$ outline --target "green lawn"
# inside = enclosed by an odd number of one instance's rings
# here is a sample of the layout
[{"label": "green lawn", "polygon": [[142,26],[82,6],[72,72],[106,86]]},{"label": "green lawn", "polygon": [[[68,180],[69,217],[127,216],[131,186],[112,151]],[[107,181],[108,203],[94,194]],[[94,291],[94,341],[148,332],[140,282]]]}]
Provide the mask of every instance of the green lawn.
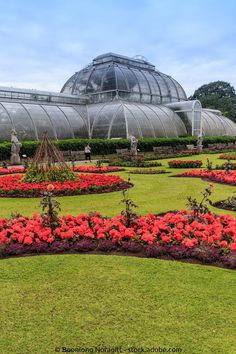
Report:
[{"label": "green lawn", "polygon": [[[130,177],[135,186],[130,191],[130,196],[138,206],[137,213],[142,214],[164,212],[170,210],[186,208],[186,200],[187,196],[191,196],[201,198],[201,192],[210,184],[198,178],[179,178],[170,176],[184,171],[187,169],[169,169],[167,162],[169,159],[164,160],[160,160],[163,166],[156,169],[162,169],[164,168],[170,172],[169,174],[151,175],[142,175],[128,174],[133,168],[128,168],[123,172],[117,173],[125,179]],[[61,203],[62,210],[62,214],[71,214],[75,215],[82,212],[98,211],[107,216],[113,216],[119,213],[123,207],[120,203],[122,196],[121,192],[115,192],[113,193],[77,196],[58,198]],[[8,217],[15,212],[19,212],[25,215],[31,215],[35,212],[40,212],[39,203],[40,199],[36,198],[0,198],[0,216],[4,217]],[[212,196],[212,201],[222,200],[233,194],[235,187],[225,185],[215,184],[214,192]],[[197,156],[185,157],[181,159],[202,159],[205,166],[207,154]],[[225,161],[217,159],[218,155],[209,155],[209,158],[215,163],[221,164]],[[215,212],[223,214],[228,213],[236,216],[236,212],[223,211],[215,208],[210,208]]]},{"label": "green lawn", "polygon": [[[235,271],[207,266],[162,260],[131,257],[92,255],[57,255],[51,256],[25,257],[0,260],[0,299],[1,309],[0,354],[55,353],[55,347],[59,347],[62,353],[62,347],[72,348],[87,347],[122,347],[124,354],[129,347],[142,348],[182,348],[182,353],[191,354],[236,354],[236,341],[235,330],[236,326],[235,299],[236,290]],[[142,214],[163,212],[169,210],[185,208],[187,195],[199,197],[208,183],[196,178],[174,178],[169,176],[185,170],[167,169],[171,174],[155,175],[129,175],[135,187],[130,190],[130,196],[139,207],[137,212]],[[105,194],[58,198],[61,202],[63,214],[77,214],[81,212],[98,211],[105,215],[114,215],[120,212],[123,207],[120,203],[122,196],[120,192]],[[9,216],[13,211],[28,215],[39,211],[39,199],[20,199],[0,198],[0,216]],[[225,198],[233,194],[236,187],[216,184],[212,197],[214,201]],[[127,179],[131,168],[118,174]],[[211,160],[223,164],[223,160],[217,160],[217,155],[209,155]],[[203,159],[205,164],[205,156],[188,157],[188,159]],[[166,169],[168,160],[160,160]],[[227,212],[211,208],[219,214]]]},{"label": "green lawn", "polygon": [[146,348],[159,347],[180,347],[185,354],[235,353],[236,343],[235,331],[236,325],[236,315],[234,307],[236,289],[235,272],[229,270],[184,263],[131,257],[92,255],[61,255],[57,256],[43,256],[1,260],[1,327],[0,353],[54,353],[54,347],[91,347],[102,346],[113,347],[120,346],[124,349],[134,346]]}]

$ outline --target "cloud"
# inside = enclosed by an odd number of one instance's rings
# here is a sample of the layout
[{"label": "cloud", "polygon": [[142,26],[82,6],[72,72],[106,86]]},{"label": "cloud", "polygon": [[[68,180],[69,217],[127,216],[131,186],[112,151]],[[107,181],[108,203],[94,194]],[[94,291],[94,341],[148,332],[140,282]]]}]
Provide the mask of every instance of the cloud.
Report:
[{"label": "cloud", "polygon": [[236,50],[235,43],[236,29],[234,16],[236,9],[236,3],[232,0],[223,3],[210,0],[181,0],[146,0],[128,1],[102,0],[98,2],[90,0],[86,1],[70,0],[66,2],[61,0],[26,2],[12,0],[1,4],[0,23],[0,39],[2,49],[0,59],[0,85],[51,90],[59,90],[67,79],[74,73],[90,63],[95,56],[108,52],[114,52],[133,57],[137,54],[143,55],[161,71],[172,76],[180,83],[189,95],[200,86],[211,81],[221,80],[230,82],[236,88]]}]

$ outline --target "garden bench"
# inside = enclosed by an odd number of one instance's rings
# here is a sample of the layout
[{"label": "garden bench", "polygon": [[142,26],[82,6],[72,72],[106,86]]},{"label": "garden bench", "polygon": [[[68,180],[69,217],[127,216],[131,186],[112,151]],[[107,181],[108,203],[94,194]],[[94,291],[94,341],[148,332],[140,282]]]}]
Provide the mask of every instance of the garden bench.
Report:
[{"label": "garden bench", "polygon": [[187,150],[196,150],[197,148],[198,147],[194,146],[194,144],[190,144],[186,145]]},{"label": "garden bench", "polygon": [[179,151],[185,150],[185,145],[176,145],[175,147],[174,145],[174,150]]},{"label": "garden bench", "polygon": [[208,144],[208,148],[212,150],[217,150],[217,144],[213,143],[214,144]]},{"label": "garden bench", "polygon": [[71,151],[69,150],[65,151],[62,151],[63,156],[66,157],[70,157],[71,155]]},{"label": "garden bench", "polygon": [[62,151],[63,156],[67,158],[71,158],[69,159],[73,158],[74,160],[78,157],[79,157],[83,156],[84,158],[84,151],[82,150],[74,150],[76,151],[70,150],[66,150],[68,151]]},{"label": "garden bench", "polygon": [[85,150],[74,150],[76,151],[71,151],[71,157],[75,159],[76,159],[76,157],[82,158],[80,157],[83,156],[84,157],[85,156],[84,151]]},{"label": "garden bench", "polygon": [[122,155],[120,156],[129,155],[130,151],[129,153],[129,150],[126,148],[122,149],[116,149],[116,151],[117,155]]},{"label": "garden bench", "polygon": [[171,146],[159,146],[155,147],[154,145],[153,149],[154,153],[158,153],[162,154],[167,153],[173,153],[173,147]]}]

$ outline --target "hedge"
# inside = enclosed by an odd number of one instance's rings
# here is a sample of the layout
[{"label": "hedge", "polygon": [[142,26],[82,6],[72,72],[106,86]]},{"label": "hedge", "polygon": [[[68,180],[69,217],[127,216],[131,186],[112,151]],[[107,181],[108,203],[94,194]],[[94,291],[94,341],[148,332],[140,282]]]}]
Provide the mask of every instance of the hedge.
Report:
[{"label": "hedge", "polygon": [[[62,151],[71,150],[83,150],[85,145],[89,143],[92,149],[92,155],[103,155],[116,153],[116,149],[130,148],[130,141],[126,139],[69,139],[67,140],[63,140],[55,141],[55,143]],[[198,138],[190,136],[189,137],[161,138],[146,138],[138,140],[138,149],[142,152],[153,151],[153,146],[171,146],[192,144],[196,144]],[[22,141],[21,156],[24,155],[31,157],[33,156],[37,148],[40,143],[39,141]],[[209,144],[215,143],[219,143],[236,142],[236,137],[224,136],[218,136],[216,137],[204,137],[203,141],[203,145],[205,148]],[[10,159],[11,149],[11,142],[4,142],[0,144],[0,160],[6,160]]]}]

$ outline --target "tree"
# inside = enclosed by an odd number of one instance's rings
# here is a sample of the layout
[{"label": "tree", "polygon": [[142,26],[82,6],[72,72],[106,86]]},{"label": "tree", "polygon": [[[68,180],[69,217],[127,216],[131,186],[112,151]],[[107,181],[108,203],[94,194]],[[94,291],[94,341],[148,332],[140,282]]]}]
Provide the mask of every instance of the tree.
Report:
[{"label": "tree", "polygon": [[215,81],[204,85],[197,89],[192,96],[189,97],[190,100],[197,99],[201,102],[203,108],[217,109],[221,111],[223,115],[227,117],[236,122],[236,96],[234,87],[228,83],[223,81]]}]

